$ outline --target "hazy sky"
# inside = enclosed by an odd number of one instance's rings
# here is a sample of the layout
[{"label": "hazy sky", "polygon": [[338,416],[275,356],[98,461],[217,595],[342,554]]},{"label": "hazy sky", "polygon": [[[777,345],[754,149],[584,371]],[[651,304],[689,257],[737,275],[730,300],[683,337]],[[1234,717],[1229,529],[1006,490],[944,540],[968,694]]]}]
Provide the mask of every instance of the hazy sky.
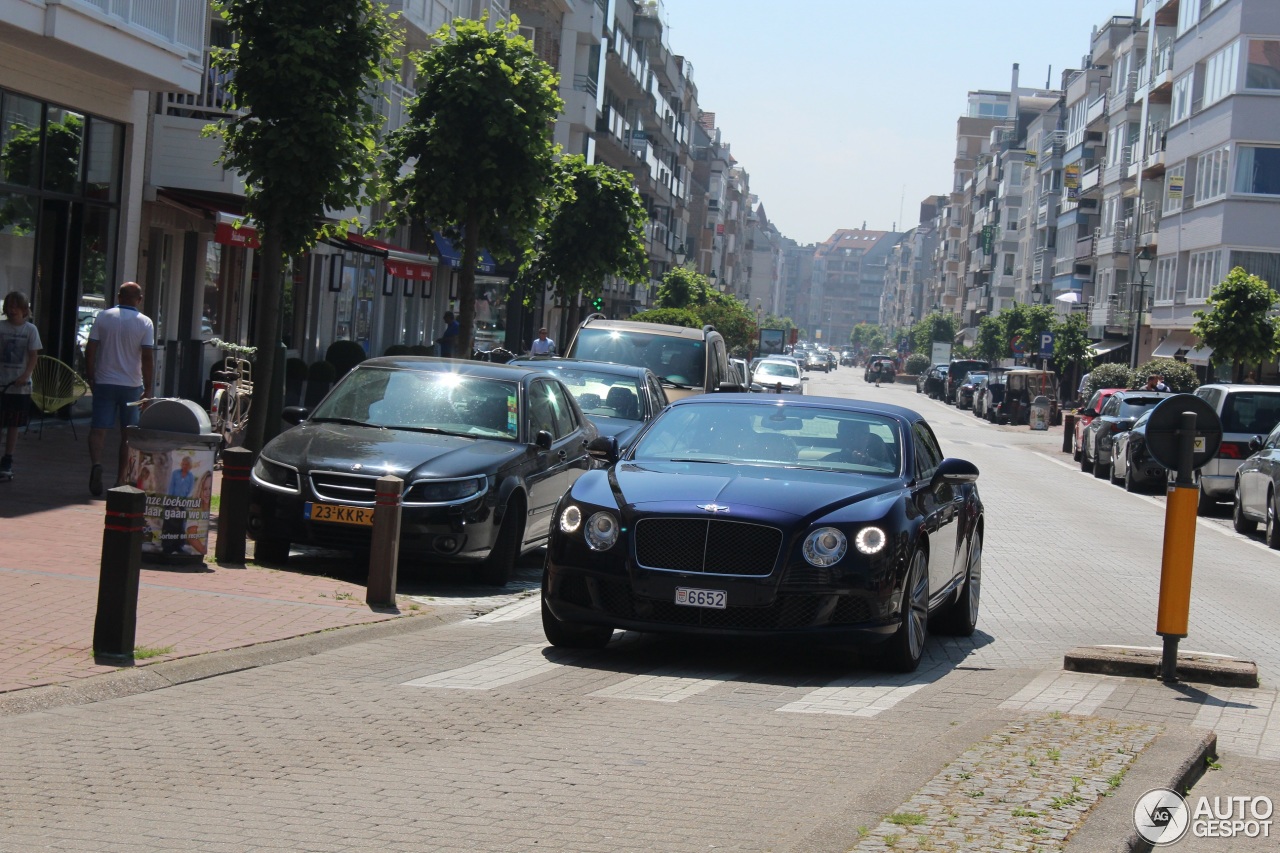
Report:
[{"label": "hazy sky", "polygon": [[1044,87],[1051,66],[1053,88],[1060,86],[1062,70],[1077,67],[1089,51],[1092,29],[1115,15],[1132,15],[1133,0],[987,0],[983,2],[944,0],[663,0],[671,50],[691,60],[701,108],[713,112],[733,155],[750,175],[750,186],[781,233],[803,243],[823,241],[837,228],[908,229],[917,223],[920,200],[950,190],[957,118],[964,113],[968,90],[1009,90],[1013,63],[1020,64],[1020,87]]}]

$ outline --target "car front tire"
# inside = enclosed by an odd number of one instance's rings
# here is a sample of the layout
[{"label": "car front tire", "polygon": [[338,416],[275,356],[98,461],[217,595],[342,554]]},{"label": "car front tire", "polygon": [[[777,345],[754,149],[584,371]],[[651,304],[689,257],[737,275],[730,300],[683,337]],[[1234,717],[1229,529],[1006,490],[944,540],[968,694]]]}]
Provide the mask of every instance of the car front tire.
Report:
[{"label": "car front tire", "polygon": [[613,631],[608,627],[571,625],[556,618],[549,608],[546,598],[546,582],[544,574],[541,614],[544,635],[550,644],[559,648],[584,649],[603,649],[611,639]]},{"label": "car front tire", "polygon": [[504,511],[502,521],[493,547],[481,570],[481,581],[487,585],[503,587],[509,582],[519,555],[522,532],[521,527],[521,519],[524,514],[522,505],[517,499],[508,504]]},{"label": "car front tire", "polygon": [[255,541],[254,558],[256,562],[276,564],[287,563],[291,547],[291,541],[285,538],[259,536]]},{"label": "car front tire", "polygon": [[1265,533],[1266,543],[1272,550],[1280,550],[1280,519],[1278,515],[1280,508],[1277,507],[1274,493],[1268,495],[1268,504]]},{"label": "car front tire", "polygon": [[1258,525],[1256,521],[1247,518],[1244,514],[1239,492],[1238,485],[1234,493],[1233,504],[1233,528],[1238,533],[1247,535],[1255,533]]},{"label": "car front tire", "polygon": [[1206,516],[1212,514],[1216,507],[1216,501],[1211,498],[1204,492],[1203,487],[1198,488],[1197,511],[1197,516]]},{"label": "car front tire", "polygon": [[928,632],[928,606],[929,590],[926,552],[918,547],[911,556],[903,587],[902,612],[897,630],[887,642],[884,654],[884,665],[892,671],[905,673],[915,671],[921,661]]}]

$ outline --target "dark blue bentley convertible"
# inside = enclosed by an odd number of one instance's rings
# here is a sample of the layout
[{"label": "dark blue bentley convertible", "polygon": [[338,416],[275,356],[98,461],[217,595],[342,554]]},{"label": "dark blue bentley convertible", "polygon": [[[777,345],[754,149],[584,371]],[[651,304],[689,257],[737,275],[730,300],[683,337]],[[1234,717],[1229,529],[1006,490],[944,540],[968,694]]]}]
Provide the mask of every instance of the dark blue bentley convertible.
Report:
[{"label": "dark blue bentley convertible", "polygon": [[799,635],[882,644],[886,665],[903,672],[915,669],[921,659],[928,630],[971,635],[978,617],[984,518],[976,483],[978,468],[963,459],[944,458],[931,428],[917,412],[896,406],[833,398],[716,394],[678,400],[651,422],[621,458],[609,438],[595,440],[591,452],[616,464],[582,475],[555,508],[542,587],[542,616],[546,638],[557,647],[598,648],[607,644],[614,629],[729,635]]}]

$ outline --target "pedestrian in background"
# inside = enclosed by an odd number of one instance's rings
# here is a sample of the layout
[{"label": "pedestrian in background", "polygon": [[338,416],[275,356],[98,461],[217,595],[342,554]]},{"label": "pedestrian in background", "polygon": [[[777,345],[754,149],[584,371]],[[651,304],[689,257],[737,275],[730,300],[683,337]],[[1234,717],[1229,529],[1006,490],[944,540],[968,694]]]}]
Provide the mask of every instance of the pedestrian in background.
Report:
[{"label": "pedestrian in background", "polygon": [[120,432],[116,486],[125,484],[128,454],[126,428],[137,423],[138,408],[132,405],[148,397],[153,386],[154,354],[154,328],[152,320],[139,311],[143,289],[135,282],[126,282],[118,289],[116,306],[99,313],[90,331],[86,352],[86,378],[92,385],[92,417],[88,442],[91,463],[89,491],[96,497],[103,493],[103,468],[101,460],[107,433],[119,420]]},{"label": "pedestrian in background", "polygon": [[544,327],[539,329],[538,336],[532,343],[530,350],[531,355],[538,356],[551,355],[555,354],[556,348],[554,340],[549,338],[547,329]]},{"label": "pedestrian in background", "polygon": [[0,323],[0,425],[6,432],[4,453],[0,460],[0,482],[11,480],[13,475],[13,460],[19,428],[28,424],[32,386],[31,380],[42,345],[38,330],[30,321],[30,306],[24,294],[15,290],[5,296],[3,302],[4,321]]},{"label": "pedestrian in background", "polygon": [[453,358],[455,345],[460,332],[460,325],[455,319],[453,311],[446,311],[442,317],[445,324],[445,330],[436,342],[439,347],[440,357],[447,358]]}]

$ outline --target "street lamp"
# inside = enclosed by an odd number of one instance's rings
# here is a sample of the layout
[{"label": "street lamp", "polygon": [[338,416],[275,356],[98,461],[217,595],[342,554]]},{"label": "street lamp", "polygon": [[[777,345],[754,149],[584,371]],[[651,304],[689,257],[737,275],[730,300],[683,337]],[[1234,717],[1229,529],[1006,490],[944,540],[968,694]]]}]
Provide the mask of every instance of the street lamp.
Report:
[{"label": "street lamp", "polygon": [[1131,342],[1131,368],[1136,368],[1138,361],[1138,339],[1142,314],[1146,303],[1145,296],[1146,279],[1155,258],[1152,254],[1149,246],[1144,246],[1135,259],[1139,280],[1136,309],[1134,313],[1134,318]]},{"label": "street lamp", "polygon": [[1040,284],[1038,281],[1033,287],[1031,294],[1031,298],[1032,304],[1041,304],[1044,295]]},{"label": "street lamp", "polygon": [[685,249],[684,250],[683,246],[675,250],[674,254],[675,262],[677,267],[683,267],[687,257]]}]

